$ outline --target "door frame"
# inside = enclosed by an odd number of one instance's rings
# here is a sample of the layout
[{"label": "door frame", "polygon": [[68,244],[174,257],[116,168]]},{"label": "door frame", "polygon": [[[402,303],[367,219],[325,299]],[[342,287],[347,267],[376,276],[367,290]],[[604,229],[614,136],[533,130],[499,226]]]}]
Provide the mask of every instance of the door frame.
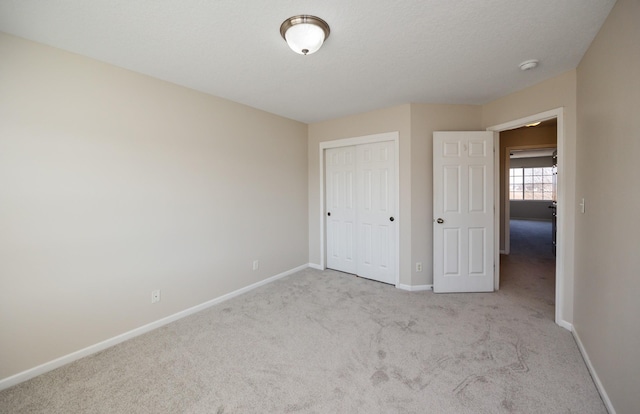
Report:
[{"label": "door frame", "polygon": [[399,287],[400,267],[400,225],[401,221],[400,208],[400,174],[399,131],[388,132],[356,137],[319,142],[319,172],[320,186],[319,184],[320,196],[320,269],[326,270],[326,221],[325,178],[325,149],[366,144],[388,141],[393,141],[395,148],[396,192],[395,196],[396,206],[395,219],[396,217],[396,239],[395,254],[396,258],[395,262],[395,287]]},{"label": "door frame", "polygon": [[[563,315],[564,304],[565,264],[565,253],[566,227],[565,220],[569,212],[566,191],[566,174],[565,169],[567,164],[566,149],[566,142],[564,130],[564,109],[561,107],[497,125],[488,127],[487,131],[494,131],[494,144],[496,149],[494,155],[495,160],[494,175],[495,182],[499,187],[500,169],[500,132],[518,128],[530,123],[557,118],[557,144],[558,166],[557,189],[558,212],[557,223],[556,268],[555,305],[555,323],[571,331],[571,324],[564,320]],[[496,229],[495,245],[496,243],[495,260],[496,269],[495,274],[495,289],[499,289],[499,268],[500,264],[499,237],[499,222],[501,207],[499,200],[500,192],[495,193],[494,205],[496,206],[494,218]]]}]

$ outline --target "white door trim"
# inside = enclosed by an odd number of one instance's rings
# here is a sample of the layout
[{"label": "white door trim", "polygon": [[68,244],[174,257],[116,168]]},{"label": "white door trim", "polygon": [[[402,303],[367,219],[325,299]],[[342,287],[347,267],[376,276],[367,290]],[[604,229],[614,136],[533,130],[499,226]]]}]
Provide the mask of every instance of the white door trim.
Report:
[{"label": "white door trim", "polygon": [[320,208],[320,269],[326,269],[326,225],[325,218],[326,214],[325,203],[325,149],[388,141],[393,141],[395,146],[396,189],[396,219],[398,224],[396,226],[396,267],[395,271],[396,277],[395,286],[399,288],[400,262],[400,227],[402,222],[402,218],[400,212],[400,195],[399,135],[399,131],[390,132],[349,138],[320,142],[319,145],[319,152]]},{"label": "white door trim", "polygon": [[[567,174],[565,170],[567,164],[565,155],[566,147],[564,132],[564,109],[562,107],[486,128],[495,132],[494,138],[496,147],[495,158],[495,180],[499,183],[500,164],[499,145],[499,132],[518,128],[530,123],[540,121],[557,118],[557,135],[558,169],[557,195],[558,203],[556,261],[556,274],[555,323],[567,329],[571,329],[571,324],[564,319],[563,311],[564,303],[564,256],[565,244],[569,239],[565,233],[565,220],[568,213],[567,198],[565,192]],[[499,248],[499,220],[500,214],[499,191],[496,192],[495,209],[496,239]],[[495,284],[497,289],[499,285],[499,249],[496,248],[496,261]]]}]

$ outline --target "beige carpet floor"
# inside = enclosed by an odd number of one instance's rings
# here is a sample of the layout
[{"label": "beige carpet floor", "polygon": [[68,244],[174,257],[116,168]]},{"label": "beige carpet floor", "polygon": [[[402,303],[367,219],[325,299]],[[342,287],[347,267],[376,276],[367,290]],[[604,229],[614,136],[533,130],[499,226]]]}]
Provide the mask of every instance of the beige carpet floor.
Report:
[{"label": "beige carpet floor", "polygon": [[[430,292],[407,292],[338,272],[307,269],[169,325],[0,392],[0,413],[457,413],[607,413],[570,333],[553,323],[553,297],[545,286],[552,277],[540,262],[515,255],[504,259],[503,290],[487,294],[434,294]],[[518,266],[518,259],[527,266]]]}]

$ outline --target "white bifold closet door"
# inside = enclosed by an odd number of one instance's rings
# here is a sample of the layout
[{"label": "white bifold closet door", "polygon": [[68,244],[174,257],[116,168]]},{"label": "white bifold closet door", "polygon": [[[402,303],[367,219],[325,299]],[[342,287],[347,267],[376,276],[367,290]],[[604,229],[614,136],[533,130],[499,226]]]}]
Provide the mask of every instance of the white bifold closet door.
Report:
[{"label": "white bifold closet door", "polygon": [[327,260],[327,268],[355,274],[370,279],[392,284],[396,284],[396,197],[395,144],[392,140],[375,143],[327,149],[325,155],[326,164]]}]

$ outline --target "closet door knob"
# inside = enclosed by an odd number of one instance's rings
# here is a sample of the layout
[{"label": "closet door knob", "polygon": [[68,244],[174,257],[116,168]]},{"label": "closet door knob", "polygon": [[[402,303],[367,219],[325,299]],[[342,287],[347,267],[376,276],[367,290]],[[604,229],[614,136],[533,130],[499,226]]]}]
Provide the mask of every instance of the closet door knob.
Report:
[{"label": "closet door knob", "polygon": [[441,218],[439,218],[436,220],[438,224],[440,224],[444,223],[444,220]]},{"label": "closet door knob", "polygon": [[395,220],[394,217],[390,217],[390,221],[394,222],[393,221]]},{"label": "closet door knob", "polygon": [[326,214],[329,216],[331,216],[331,213],[329,212]]}]

